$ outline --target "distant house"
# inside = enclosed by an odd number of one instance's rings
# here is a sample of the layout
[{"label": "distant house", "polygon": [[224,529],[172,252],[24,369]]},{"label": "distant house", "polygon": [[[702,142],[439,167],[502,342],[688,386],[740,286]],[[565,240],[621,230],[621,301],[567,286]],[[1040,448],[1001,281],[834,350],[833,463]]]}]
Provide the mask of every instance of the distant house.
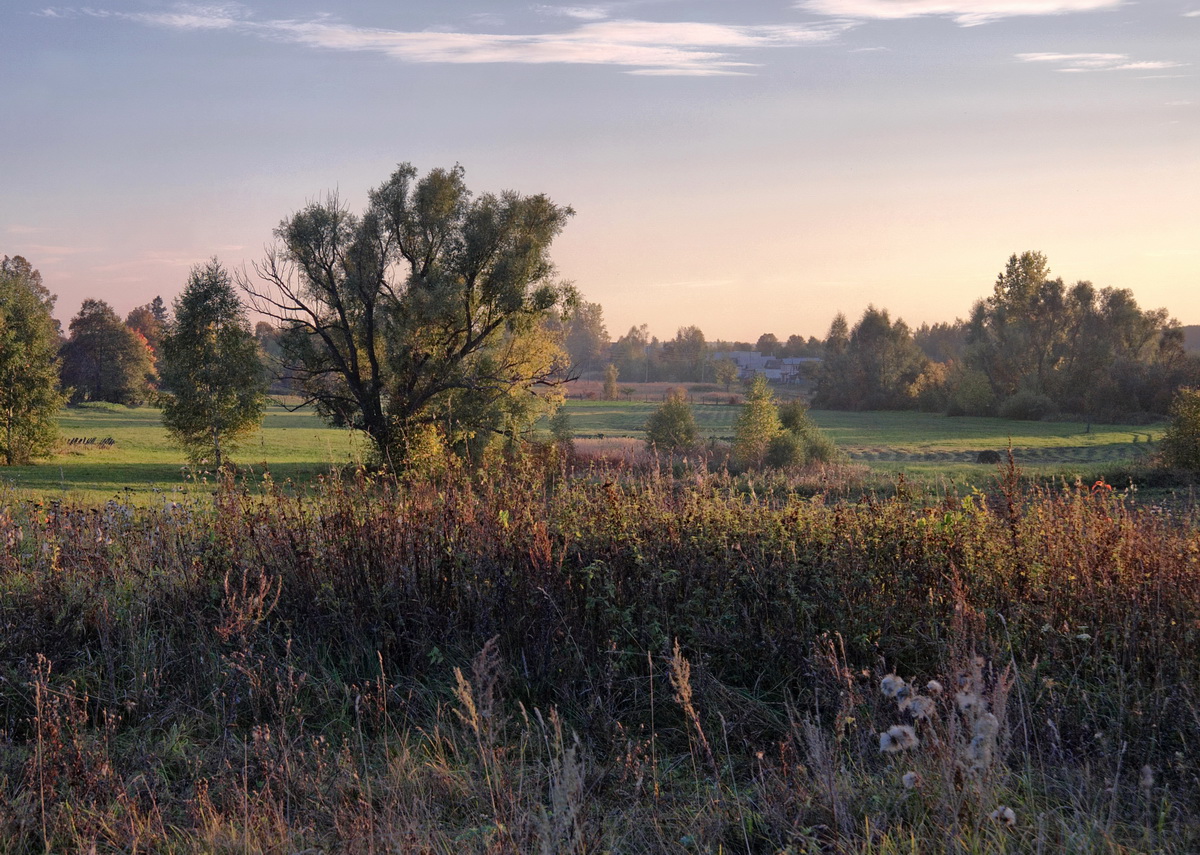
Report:
[{"label": "distant house", "polygon": [[726,351],[712,354],[715,360],[729,359],[738,366],[740,379],[748,380],[758,375],[764,376],[768,381],[789,384],[798,384],[804,380],[804,366],[822,361],[815,357],[798,357],[780,358],[768,356],[756,351]]}]

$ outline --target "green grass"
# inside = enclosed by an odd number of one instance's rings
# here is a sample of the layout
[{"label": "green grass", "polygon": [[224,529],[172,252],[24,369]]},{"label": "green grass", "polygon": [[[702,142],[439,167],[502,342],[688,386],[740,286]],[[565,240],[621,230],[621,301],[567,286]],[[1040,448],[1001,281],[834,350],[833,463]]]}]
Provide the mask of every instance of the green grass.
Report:
[{"label": "green grass", "polygon": [[[974,462],[978,450],[1005,450],[1011,442],[1020,465],[1032,474],[1088,477],[1098,468],[1136,461],[1147,453],[1165,429],[1163,423],[1146,426],[1097,425],[1089,432],[1078,422],[1021,422],[979,418],[957,418],[909,412],[839,412],[814,410],[811,417],[855,460],[887,476],[899,472],[935,478],[968,479],[992,468]],[[184,453],[168,439],[156,408],[93,405],[63,409],[59,422],[64,439],[115,439],[113,446],[66,445],[60,454],[34,465],[0,470],[0,484],[26,496],[77,499],[93,503],[116,499],[144,504],[164,494],[169,496],[209,487],[188,470]],[[262,429],[246,441],[232,458],[254,477],[268,469],[276,482],[306,483],[331,467],[362,458],[366,444],[351,432],[330,428],[311,410],[290,411],[277,405],[269,407]],[[577,437],[644,438],[644,423],[658,404],[634,401],[569,401],[566,405]],[[730,439],[741,407],[721,404],[696,404],[694,410],[703,438]]]},{"label": "green grass", "polygon": [[[1095,467],[1131,462],[1144,458],[1165,429],[1165,422],[1148,425],[1093,425],[1090,431],[1084,422],[1031,422],[986,418],[952,418],[942,415],[911,412],[852,412],[812,410],[809,415],[851,458],[886,472],[911,471],[933,474],[960,474],[979,467],[974,458],[982,450],[1004,451],[1011,445],[1020,465],[1046,475],[1051,470],[1081,472]],[[658,404],[632,401],[569,401],[565,406],[578,437],[644,438],[643,424]],[[702,437],[730,439],[740,407],[718,404],[695,404],[693,408]]]},{"label": "green grass", "polygon": [[[148,407],[130,408],[114,405],[90,405],[63,409],[59,421],[64,442],[73,438],[98,440],[92,445],[64,445],[60,454],[33,465],[0,469],[0,483],[22,495],[35,495],[47,498],[69,498],[93,502],[117,499],[143,504],[162,494],[173,495],[207,487],[190,472],[183,451],[171,442],[162,426],[160,410]],[[267,469],[278,483],[289,480],[304,483],[333,466],[359,459],[362,445],[350,432],[327,427],[311,410],[291,412],[279,405],[269,407],[261,430],[249,437],[231,457],[238,465],[256,475]],[[111,437],[116,443],[103,448],[98,441]]]}]

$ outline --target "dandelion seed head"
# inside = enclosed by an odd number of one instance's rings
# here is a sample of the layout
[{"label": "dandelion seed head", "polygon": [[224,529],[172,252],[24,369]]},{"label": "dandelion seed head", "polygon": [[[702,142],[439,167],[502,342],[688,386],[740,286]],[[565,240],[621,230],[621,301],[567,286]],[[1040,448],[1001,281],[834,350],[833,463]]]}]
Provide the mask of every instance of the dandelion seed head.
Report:
[{"label": "dandelion seed head", "polygon": [[921,776],[915,772],[911,771],[904,774],[902,778],[902,783],[905,789],[916,789],[921,785],[922,781]]},{"label": "dandelion seed head", "polygon": [[991,737],[983,736],[977,736],[972,739],[967,751],[967,758],[970,762],[973,769],[981,772],[991,766],[993,757],[992,741]]},{"label": "dandelion seed head", "polygon": [[974,728],[974,735],[978,737],[982,736],[990,739],[995,737],[999,730],[999,722],[995,715],[991,713],[983,713],[975,723]]},{"label": "dandelion seed head", "polygon": [[926,719],[931,717],[935,709],[934,701],[929,697],[918,695],[913,695],[903,699],[900,703],[900,709],[908,713],[917,719]]},{"label": "dandelion seed head", "polygon": [[895,753],[915,748],[919,743],[914,729],[907,725],[894,725],[887,731],[880,734],[880,750],[885,753]]},{"label": "dandelion seed head", "polygon": [[886,675],[881,681],[880,688],[884,696],[890,698],[896,698],[906,687],[905,681],[894,673]]},{"label": "dandelion seed head", "polygon": [[1016,822],[1016,816],[1014,810],[1008,806],[1000,805],[990,816],[991,819],[1010,827],[1014,826]]}]

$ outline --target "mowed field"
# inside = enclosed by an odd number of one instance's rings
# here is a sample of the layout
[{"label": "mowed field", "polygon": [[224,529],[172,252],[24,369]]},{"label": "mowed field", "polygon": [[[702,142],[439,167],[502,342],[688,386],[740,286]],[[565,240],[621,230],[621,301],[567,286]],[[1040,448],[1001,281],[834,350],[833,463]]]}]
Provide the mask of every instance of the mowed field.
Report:
[{"label": "mowed field", "polygon": [[[853,459],[889,471],[912,469],[923,471],[974,464],[980,450],[1006,451],[1011,446],[1020,465],[1043,470],[1134,462],[1144,459],[1165,430],[1165,423],[1146,425],[1092,425],[1091,429],[1083,422],[1031,422],[984,418],[953,418],[942,415],[910,412],[850,412],[812,410],[809,415]],[[658,404],[634,401],[570,401],[565,405],[577,437],[582,440],[644,439],[644,423]],[[692,406],[703,437],[731,440],[740,406],[701,403]]]},{"label": "mowed field", "polygon": [[[31,466],[0,468],[0,484],[22,496],[33,494],[44,498],[65,497],[91,502],[113,499],[144,504],[161,495],[171,499],[197,489],[211,490],[187,466],[186,456],[169,438],[161,423],[161,411],[150,407],[131,408],[104,404],[63,409],[59,424],[65,444],[59,454]],[[232,458],[250,476],[259,476],[268,469],[275,482],[290,480],[304,483],[335,466],[361,459],[362,442],[349,431],[329,427],[311,410],[291,412],[281,405],[269,406],[262,428],[243,442]]]},{"label": "mowed field", "polygon": [[[1096,469],[1145,459],[1166,426],[1095,425],[1089,433],[1085,424],[1073,422],[1020,422],[979,418],[956,418],[909,412],[839,412],[814,410],[811,416],[854,461],[884,473],[906,472],[923,476],[972,477],[972,473],[991,473],[995,467],[974,462],[979,451],[1012,449],[1020,466],[1038,474],[1087,475]],[[64,409],[59,420],[65,443],[60,453],[35,465],[0,469],[0,486],[25,497],[70,498],[91,504],[116,499],[140,504],[177,498],[192,491],[212,489],[191,468],[162,428],[158,409],[96,405]],[[268,471],[275,482],[307,483],[320,474],[367,456],[366,443],[352,432],[329,427],[311,410],[290,412],[281,405],[269,406],[262,429],[247,439],[233,456],[245,477],[256,480]],[[568,401],[565,406],[581,448],[619,450],[626,456],[640,453],[645,423],[658,404],[640,401]],[[693,406],[703,437],[731,440],[740,406],[703,403]]]}]

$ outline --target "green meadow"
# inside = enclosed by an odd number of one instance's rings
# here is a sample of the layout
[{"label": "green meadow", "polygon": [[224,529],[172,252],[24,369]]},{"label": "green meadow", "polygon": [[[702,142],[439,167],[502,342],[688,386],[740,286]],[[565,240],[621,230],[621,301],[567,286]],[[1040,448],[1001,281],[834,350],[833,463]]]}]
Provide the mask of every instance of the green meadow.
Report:
[{"label": "green meadow", "polygon": [[[851,412],[811,410],[809,415],[852,459],[888,472],[909,471],[931,474],[949,469],[962,472],[964,466],[973,466],[980,450],[1005,451],[1011,446],[1019,464],[1045,474],[1058,469],[1068,473],[1087,468],[1143,461],[1165,429],[1165,422],[1148,425],[1091,425],[1074,421],[1031,422],[986,418],[949,417],[938,414],[888,411]],[[632,401],[571,401],[565,405],[577,437],[589,439],[644,438],[643,426],[658,404]],[[730,440],[740,407],[723,404],[698,403],[692,406],[703,437]]]},{"label": "green meadow", "polygon": [[[192,471],[182,450],[171,442],[162,426],[160,410],[149,407],[130,408],[117,405],[99,404],[65,408],[59,417],[64,444],[58,455],[33,465],[0,469],[0,483],[22,495],[34,494],[46,498],[71,498],[93,503],[116,499],[144,503],[159,495],[176,496],[204,486],[203,478]],[[292,412],[278,404],[269,407],[261,429],[245,440],[232,458],[245,470],[256,475],[268,470],[275,481],[307,482],[328,469],[360,458],[361,443],[351,432],[329,427],[310,409]]]},{"label": "green meadow", "polygon": [[[886,477],[902,471],[915,476],[965,478],[992,472],[993,466],[974,462],[979,451],[1012,449],[1020,466],[1039,475],[1087,476],[1103,468],[1139,462],[1151,451],[1166,425],[1087,425],[1077,422],[1018,422],[984,418],[957,418],[910,412],[841,412],[813,410],[810,416],[854,460]],[[159,409],[101,404],[63,409],[59,422],[65,443],[57,455],[34,465],[0,470],[0,485],[24,496],[73,499],[96,504],[112,499],[144,504],[164,495],[169,498],[208,488],[161,426]],[[367,444],[351,432],[327,426],[310,408],[292,411],[277,403],[269,407],[262,428],[243,443],[233,458],[251,479],[268,471],[275,482],[308,483],[328,469],[364,458]],[[645,421],[658,405],[639,401],[571,401],[565,405],[577,438],[590,441],[643,439]],[[740,406],[700,403],[693,407],[704,438],[730,440]]]}]

